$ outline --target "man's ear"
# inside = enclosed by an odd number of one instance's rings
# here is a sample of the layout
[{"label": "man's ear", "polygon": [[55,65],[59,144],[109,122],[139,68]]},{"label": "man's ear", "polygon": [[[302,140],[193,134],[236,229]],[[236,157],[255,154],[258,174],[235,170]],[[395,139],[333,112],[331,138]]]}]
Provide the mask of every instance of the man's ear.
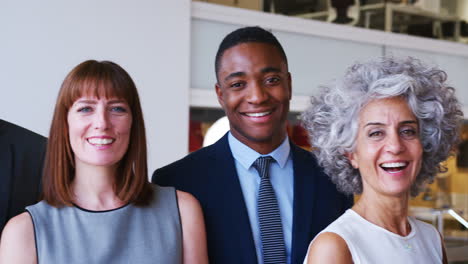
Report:
[{"label": "man's ear", "polygon": [[222,108],[224,109],[224,106],[223,93],[222,89],[218,83],[218,81],[215,85],[215,89],[217,96],[218,101]]},{"label": "man's ear", "polygon": [[289,100],[291,100],[292,96],[292,80],[290,72],[288,72],[288,80],[289,96]]},{"label": "man's ear", "polygon": [[346,152],[345,155],[348,159],[353,168],[358,169],[359,167],[357,161],[355,157],[355,154],[351,152]]}]

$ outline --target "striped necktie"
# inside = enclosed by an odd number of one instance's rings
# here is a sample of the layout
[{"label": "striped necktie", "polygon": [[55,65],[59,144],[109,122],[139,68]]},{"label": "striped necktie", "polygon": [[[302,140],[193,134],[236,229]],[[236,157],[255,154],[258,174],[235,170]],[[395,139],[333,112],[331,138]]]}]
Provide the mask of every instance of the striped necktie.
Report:
[{"label": "striped necktie", "polygon": [[257,207],[260,229],[263,258],[263,264],[279,264],[286,263],[286,253],[280,213],[277,199],[269,178],[269,163],[275,160],[270,156],[266,156],[264,157],[259,157],[253,164],[254,168],[258,171],[261,181],[259,190]]}]

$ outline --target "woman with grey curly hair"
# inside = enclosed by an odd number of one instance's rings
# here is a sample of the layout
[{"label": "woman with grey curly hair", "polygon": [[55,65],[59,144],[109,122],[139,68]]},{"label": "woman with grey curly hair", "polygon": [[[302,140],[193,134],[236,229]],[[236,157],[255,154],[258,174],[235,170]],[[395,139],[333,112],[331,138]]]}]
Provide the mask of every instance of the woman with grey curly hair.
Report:
[{"label": "woman with grey curly hair", "polygon": [[446,170],[440,163],[448,158],[458,141],[460,127],[463,116],[454,89],[446,84],[447,74],[438,68],[427,66],[412,57],[403,59],[387,58],[351,66],[344,77],[323,89],[319,96],[312,97],[311,106],[301,115],[310,137],[314,154],[327,174],[342,192],[349,194],[362,194],[356,204],[317,236],[311,243],[305,263],[446,263],[445,251],[442,240],[436,229],[432,226],[408,216],[408,205],[410,196],[416,196],[425,184],[432,181],[437,173]]}]

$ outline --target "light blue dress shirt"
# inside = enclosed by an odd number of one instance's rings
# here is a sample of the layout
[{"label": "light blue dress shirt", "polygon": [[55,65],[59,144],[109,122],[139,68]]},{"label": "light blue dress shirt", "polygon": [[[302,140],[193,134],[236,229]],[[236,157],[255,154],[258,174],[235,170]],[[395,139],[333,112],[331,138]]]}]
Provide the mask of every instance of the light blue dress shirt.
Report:
[{"label": "light blue dress shirt", "polygon": [[229,145],[232,152],[244,199],[248,213],[259,264],[263,264],[263,257],[261,245],[261,240],[257,210],[257,206],[258,192],[260,184],[260,177],[256,169],[252,166],[255,160],[261,156],[272,156],[276,162],[272,162],[270,166],[270,180],[278,200],[281,217],[287,255],[287,264],[291,263],[292,226],[293,218],[293,202],[294,182],[293,165],[288,137],[287,136],[280,146],[272,152],[266,155],[262,155],[245,145],[238,140],[229,132],[228,139]]}]

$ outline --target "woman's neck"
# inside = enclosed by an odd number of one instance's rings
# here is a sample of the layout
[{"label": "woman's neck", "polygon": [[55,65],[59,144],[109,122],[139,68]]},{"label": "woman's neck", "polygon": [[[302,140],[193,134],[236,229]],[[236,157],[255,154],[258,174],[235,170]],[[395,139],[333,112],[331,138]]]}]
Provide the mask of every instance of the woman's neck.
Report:
[{"label": "woman's neck", "polygon": [[83,208],[96,211],[114,209],[123,206],[124,204],[117,196],[115,193],[114,186],[117,170],[117,166],[108,167],[102,166],[96,166],[85,164],[77,164],[75,171],[75,176],[72,185],[73,192],[75,196],[74,203]]},{"label": "woman's neck", "polygon": [[411,231],[411,227],[408,221],[408,210],[409,194],[402,195],[401,197],[395,196],[386,196],[368,191],[370,192],[364,192],[360,198],[353,207],[352,209],[368,221],[401,236],[407,236]]}]

